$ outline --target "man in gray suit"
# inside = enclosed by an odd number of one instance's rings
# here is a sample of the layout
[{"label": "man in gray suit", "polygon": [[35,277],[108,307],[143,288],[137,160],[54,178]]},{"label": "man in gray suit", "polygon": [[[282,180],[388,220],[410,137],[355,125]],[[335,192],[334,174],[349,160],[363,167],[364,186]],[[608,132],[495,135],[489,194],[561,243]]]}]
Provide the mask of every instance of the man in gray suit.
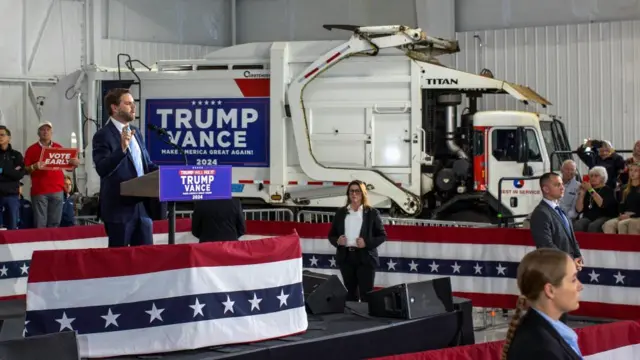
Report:
[{"label": "man in gray suit", "polygon": [[571,221],[560,207],[559,202],[564,193],[564,187],[562,179],[558,174],[551,172],[543,174],[539,181],[543,199],[531,214],[530,227],[532,236],[537,248],[556,248],[569,254],[574,260],[579,271],[583,266],[583,258],[578,243],[576,239]]}]

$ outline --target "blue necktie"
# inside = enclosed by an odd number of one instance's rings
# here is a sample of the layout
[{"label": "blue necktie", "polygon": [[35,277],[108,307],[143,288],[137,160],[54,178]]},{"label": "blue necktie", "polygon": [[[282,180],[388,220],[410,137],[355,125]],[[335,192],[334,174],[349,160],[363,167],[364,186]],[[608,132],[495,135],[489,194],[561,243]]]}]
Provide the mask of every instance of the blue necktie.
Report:
[{"label": "blue necktie", "polygon": [[143,176],[144,174],[143,165],[141,157],[141,151],[140,149],[136,149],[134,146],[135,137],[132,137],[132,138],[129,143],[129,148],[134,164],[138,177]]},{"label": "blue necktie", "polygon": [[562,219],[565,227],[568,230],[566,231],[570,231],[570,227],[567,219],[564,213],[560,207],[556,205],[555,209],[558,213]]}]

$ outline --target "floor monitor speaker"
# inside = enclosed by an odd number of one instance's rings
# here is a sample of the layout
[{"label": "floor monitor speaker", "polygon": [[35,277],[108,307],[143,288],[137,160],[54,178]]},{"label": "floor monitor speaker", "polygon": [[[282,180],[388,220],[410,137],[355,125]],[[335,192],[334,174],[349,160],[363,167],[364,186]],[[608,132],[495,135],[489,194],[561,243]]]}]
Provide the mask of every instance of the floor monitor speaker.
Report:
[{"label": "floor monitor speaker", "polygon": [[303,286],[306,308],[308,313],[316,315],[320,314],[339,313],[344,313],[347,291],[343,284],[337,276],[304,271],[303,274]]},{"label": "floor monitor speaker", "polygon": [[444,277],[431,280],[411,283],[405,283],[373,291],[369,295],[368,305],[370,316],[410,319],[420,318],[439,314],[452,311],[454,310],[450,278]]}]

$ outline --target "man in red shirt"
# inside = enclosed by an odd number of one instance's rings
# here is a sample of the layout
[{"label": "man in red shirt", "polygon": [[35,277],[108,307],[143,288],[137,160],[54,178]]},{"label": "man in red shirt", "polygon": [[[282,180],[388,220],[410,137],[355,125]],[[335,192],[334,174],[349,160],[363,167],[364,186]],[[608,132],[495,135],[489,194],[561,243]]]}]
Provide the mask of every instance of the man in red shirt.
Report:
[{"label": "man in red shirt", "polygon": [[[38,130],[39,141],[33,144],[26,150],[24,160],[26,169],[31,177],[31,198],[34,215],[34,225],[36,228],[53,227],[58,227],[61,221],[63,205],[64,175],[62,170],[43,170],[45,164],[39,160],[44,147],[62,148],[61,145],[52,141],[52,135],[53,127],[51,122],[44,122],[39,125]],[[68,162],[76,168],[79,163],[79,159],[72,159]]]}]

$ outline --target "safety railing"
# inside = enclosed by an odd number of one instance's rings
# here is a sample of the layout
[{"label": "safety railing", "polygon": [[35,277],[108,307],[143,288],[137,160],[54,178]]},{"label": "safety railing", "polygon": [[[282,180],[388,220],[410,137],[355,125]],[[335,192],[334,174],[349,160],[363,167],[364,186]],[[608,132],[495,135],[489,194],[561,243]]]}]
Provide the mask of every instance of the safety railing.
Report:
[{"label": "safety railing", "polygon": [[101,223],[97,217],[98,216],[92,215],[77,215],[79,216],[75,216],[75,225],[77,226],[94,225],[99,224]]},{"label": "safety railing", "polygon": [[256,221],[284,221],[291,222],[295,221],[295,217],[293,212],[289,209],[281,208],[275,209],[248,209],[244,210],[245,220]]},{"label": "safety railing", "polygon": [[297,213],[297,222],[304,223],[331,223],[335,215],[335,212],[316,211],[310,210],[302,210]]},{"label": "safety railing", "polygon": [[414,226],[431,227],[459,227],[482,228],[497,227],[497,225],[489,223],[468,222],[456,221],[446,221],[438,220],[422,219],[400,218],[382,217],[383,224],[386,225]]},{"label": "safety railing", "polygon": [[[286,221],[291,222],[295,220],[294,213],[289,209],[279,209],[245,209],[244,214],[245,220],[252,221]],[[192,210],[182,210],[180,211],[176,211],[176,218],[181,219],[192,218],[193,212]]]},{"label": "safety railing", "polygon": [[[291,209],[278,208],[276,209],[245,209],[244,214],[245,220],[252,221],[276,221],[308,223],[331,223],[336,214],[333,212],[306,210],[299,211],[296,216]],[[475,228],[498,227],[494,224],[472,222],[446,221],[423,219],[401,218],[395,218],[382,216],[383,225],[415,226],[430,227],[471,227]],[[76,216],[76,225],[92,225],[101,223],[96,216]],[[176,219],[188,219],[192,218],[193,210],[180,210],[176,212]]]},{"label": "safety railing", "polygon": [[[425,219],[401,218],[395,218],[383,216],[382,219],[384,225],[416,226],[431,227],[472,227],[476,228],[483,227],[497,227],[497,225],[488,223],[467,222],[453,221],[445,221]],[[335,214],[334,212],[329,212],[306,210],[298,211],[297,218],[297,222],[310,223],[328,223],[332,222]]]},{"label": "safety railing", "polygon": [[175,212],[176,216],[176,219],[181,219],[192,218],[193,210],[180,210]]}]

